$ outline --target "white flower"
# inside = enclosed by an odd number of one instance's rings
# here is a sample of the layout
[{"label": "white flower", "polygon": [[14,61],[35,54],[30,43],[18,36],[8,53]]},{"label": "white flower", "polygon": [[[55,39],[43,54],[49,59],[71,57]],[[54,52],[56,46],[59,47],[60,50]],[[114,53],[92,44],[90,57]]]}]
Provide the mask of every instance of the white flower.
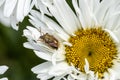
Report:
[{"label": "white flower", "polygon": [[[8,67],[3,65],[4,66],[0,66],[0,75],[1,75],[5,73],[7,71]],[[9,80],[6,78],[1,78],[0,80]]]},{"label": "white flower", "polygon": [[10,19],[10,23],[13,28],[17,30],[18,30],[18,24],[17,26],[18,23],[23,21],[24,17],[27,16],[30,11],[33,7],[36,1],[37,0],[0,0],[0,9],[2,10],[3,14],[6,18]]},{"label": "white flower", "polygon": [[34,73],[38,74],[37,77],[41,80],[46,80],[52,78],[54,79],[52,80],[61,80],[59,79],[68,80],[76,80],[74,79],[81,80],[115,80],[120,79],[120,52],[119,54],[120,48],[120,35],[119,37],[120,29],[120,22],[119,24],[120,18],[120,4],[119,6],[120,0],[103,0],[100,4],[99,0],[72,0],[72,3],[75,11],[74,13],[65,0],[40,0],[42,5],[43,6],[39,6],[40,12],[32,10],[31,13],[29,21],[34,25],[34,27],[28,26],[24,31],[24,36],[28,38],[28,42],[24,43],[24,46],[27,48],[33,49],[36,55],[41,58],[47,61],[31,69]]}]

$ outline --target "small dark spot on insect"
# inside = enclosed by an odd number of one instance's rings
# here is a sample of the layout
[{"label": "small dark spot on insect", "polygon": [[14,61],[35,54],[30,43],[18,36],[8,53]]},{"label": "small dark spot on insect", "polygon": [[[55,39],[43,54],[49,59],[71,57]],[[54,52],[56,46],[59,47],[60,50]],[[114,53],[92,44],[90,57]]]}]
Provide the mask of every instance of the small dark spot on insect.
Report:
[{"label": "small dark spot on insect", "polygon": [[40,40],[41,38],[44,42],[45,43],[49,46],[54,49],[58,49],[59,43],[58,45],[58,41],[54,36],[47,33],[45,35],[44,33],[41,37],[40,35]]}]

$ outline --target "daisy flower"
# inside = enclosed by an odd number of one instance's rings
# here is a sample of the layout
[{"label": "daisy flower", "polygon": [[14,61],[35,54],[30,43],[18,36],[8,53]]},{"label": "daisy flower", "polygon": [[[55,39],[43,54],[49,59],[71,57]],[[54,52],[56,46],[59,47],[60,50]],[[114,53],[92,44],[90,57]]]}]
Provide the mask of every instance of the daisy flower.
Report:
[{"label": "daisy flower", "polygon": [[[7,71],[8,67],[3,65],[4,66],[0,66],[0,75],[1,75],[5,73]],[[9,80],[6,78],[1,78],[0,80]]]},{"label": "daisy flower", "polygon": [[[40,9],[41,9],[40,12],[33,10],[31,11],[31,15],[29,15],[30,19],[29,20],[34,26],[35,27],[27,26],[27,29],[24,30],[24,36],[27,37],[28,42],[24,43],[24,46],[27,48],[33,49],[33,50],[37,56],[47,61],[34,67],[32,70],[37,76],[40,80],[45,80],[49,79],[58,80],[64,79],[62,80],[119,80],[120,78],[120,45],[120,35],[119,37],[120,29],[120,22],[119,24],[120,16],[120,0],[104,0],[100,3],[99,0],[72,0],[72,3],[74,10],[70,7],[66,1],[67,0],[40,0],[42,5]],[[47,8],[48,11],[45,11],[41,8]]]},{"label": "daisy flower", "polygon": [[6,18],[10,19],[11,22],[10,23],[12,27],[16,30],[18,30],[18,24],[17,26],[18,23],[23,21],[24,17],[27,16],[30,11],[33,7],[36,1],[37,0],[0,0],[0,9],[2,9],[3,14]]}]

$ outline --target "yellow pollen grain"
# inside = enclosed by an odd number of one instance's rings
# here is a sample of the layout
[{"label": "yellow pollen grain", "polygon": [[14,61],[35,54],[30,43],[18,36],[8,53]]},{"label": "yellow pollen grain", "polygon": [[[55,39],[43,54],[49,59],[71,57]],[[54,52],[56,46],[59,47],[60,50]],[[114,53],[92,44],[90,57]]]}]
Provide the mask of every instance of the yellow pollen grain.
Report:
[{"label": "yellow pollen grain", "polygon": [[112,61],[116,55],[117,53],[116,45],[115,44],[109,34],[100,28],[89,28],[91,29],[87,29],[85,30],[81,29],[75,32],[75,35],[77,36],[71,36],[69,40],[69,42],[73,45],[71,46],[65,46],[65,50],[66,52],[65,57],[66,55],[66,61],[70,64],[72,63],[75,67],[80,69],[80,70],[84,72],[85,58],[88,60],[90,67],[89,65],[90,70],[95,71],[93,72],[98,72],[99,74],[103,73],[108,70],[108,68],[112,67],[113,63]]}]

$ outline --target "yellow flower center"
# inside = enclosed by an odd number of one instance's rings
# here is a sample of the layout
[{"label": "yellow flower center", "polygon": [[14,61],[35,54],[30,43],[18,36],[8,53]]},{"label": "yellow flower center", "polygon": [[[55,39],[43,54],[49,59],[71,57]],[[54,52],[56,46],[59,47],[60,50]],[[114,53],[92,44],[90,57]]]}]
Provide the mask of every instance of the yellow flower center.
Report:
[{"label": "yellow flower center", "polygon": [[65,57],[66,55],[66,60],[71,66],[71,62],[75,67],[80,69],[80,71],[84,72],[85,58],[88,60],[89,64],[90,71],[91,70],[95,72],[98,72],[100,74],[106,72],[108,68],[112,67],[113,63],[112,61],[116,55],[117,53],[117,49],[115,43],[114,43],[112,38],[110,37],[109,33],[106,32],[100,28],[89,28],[91,29],[87,29],[85,30],[81,29],[75,32],[75,35],[77,36],[71,36],[69,40],[69,42],[73,45],[71,46],[65,46],[65,50],[66,52]]}]

